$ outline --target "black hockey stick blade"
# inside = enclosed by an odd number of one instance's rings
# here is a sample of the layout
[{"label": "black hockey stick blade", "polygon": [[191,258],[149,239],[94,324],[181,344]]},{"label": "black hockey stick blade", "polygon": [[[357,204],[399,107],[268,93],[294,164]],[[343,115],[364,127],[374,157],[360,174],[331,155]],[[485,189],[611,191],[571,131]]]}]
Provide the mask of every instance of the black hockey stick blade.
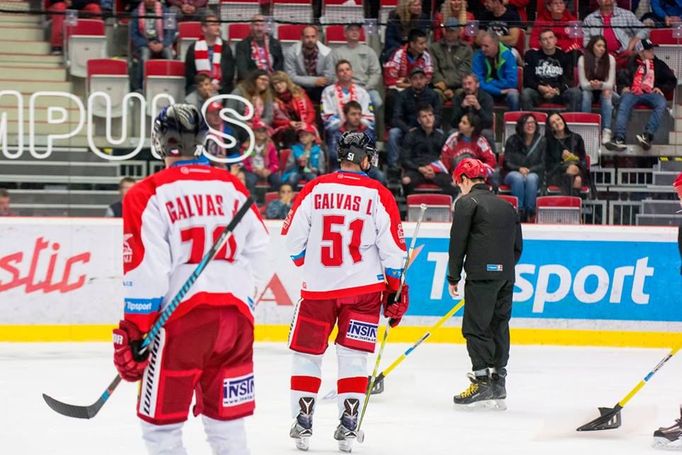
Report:
[{"label": "black hockey stick blade", "polygon": [[96,415],[121,381],[121,377],[118,375],[110,384],[97,401],[88,406],[81,406],[69,404],[59,401],[45,394],[42,395],[47,405],[56,412],[68,417],[83,419],[91,419]]},{"label": "black hockey stick blade", "polygon": [[383,393],[384,389],[384,377],[382,373],[380,373],[375,380],[371,392],[372,395],[377,395]]},{"label": "black hockey stick blade", "polygon": [[597,418],[577,428],[576,431],[599,431],[619,428],[621,425],[621,416],[620,412],[622,408],[619,404],[613,408],[599,407],[600,417]]}]

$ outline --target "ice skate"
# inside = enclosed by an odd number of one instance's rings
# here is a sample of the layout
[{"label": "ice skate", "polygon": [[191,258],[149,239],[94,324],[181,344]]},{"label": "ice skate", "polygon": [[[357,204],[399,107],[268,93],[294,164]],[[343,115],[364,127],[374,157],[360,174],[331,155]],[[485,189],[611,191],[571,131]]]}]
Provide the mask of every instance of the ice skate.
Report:
[{"label": "ice skate", "polygon": [[344,401],[344,410],[339,424],[334,434],[334,439],[338,440],[339,450],[343,452],[350,453],[352,450],[353,441],[357,438],[357,432],[356,432],[358,421],[359,399],[349,398]]},{"label": "ice skate", "polygon": [[669,427],[662,427],[654,432],[654,441],[652,445],[655,448],[669,450],[675,450],[682,451],[682,406],[680,410],[681,415],[680,419],[677,419],[673,425]]},{"label": "ice skate", "polygon": [[463,409],[474,409],[478,408],[485,409],[501,409],[498,406],[498,401],[495,396],[494,389],[491,378],[487,376],[476,376],[472,373],[468,373],[468,377],[471,383],[467,389],[458,395],[455,395],[453,399],[456,407]]},{"label": "ice skate", "polygon": [[309,449],[310,443],[310,438],[312,435],[312,422],[315,400],[311,397],[301,397],[299,403],[301,409],[290,431],[290,437],[295,439],[296,446],[299,450],[306,451]]},{"label": "ice skate", "polygon": [[501,375],[496,372],[492,372],[491,377],[492,381],[493,393],[496,403],[498,410],[507,410],[506,401],[506,374]]}]

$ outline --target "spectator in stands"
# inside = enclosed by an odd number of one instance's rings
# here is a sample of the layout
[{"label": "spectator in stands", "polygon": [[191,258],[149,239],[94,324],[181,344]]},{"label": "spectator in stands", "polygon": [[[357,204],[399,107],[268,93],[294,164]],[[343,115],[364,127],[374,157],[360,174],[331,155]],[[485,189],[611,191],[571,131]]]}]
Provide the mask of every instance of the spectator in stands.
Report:
[{"label": "spectator in stands", "polygon": [[602,144],[608,144],[612,138],[612,132],[611,128],[614,97],[618,96],[614,93],[615,83],[616,63],[614,57],[608,53],[606,39],[602,36],[596,36],[591,38],[578,61],[578,71],[580,87],[582,91],[582,112],[592,112],[592,104],[596,99],[600,103],[602,127]]},{"label": "spectator in stands", "polygon": [[271,83],[275,96],[273,126],[275,129],[273,133],[274,140],[285,148],[289,148],[297,139],[297,131],[302,128],[309,126],[315,128],[316,118],[316,111],[310,99],[304,90],[300,87],[292,82],[287,73],[281,71],[277,71],[271,77]]},{"label": "spectator in stands", "polygon": [[631,11],[615,6],[616,0],[598,0],[599,9],[588,15],[583,22],[583,45],[587,45],[593,36],[604,36],[609,50],[616,58],[618,67],[623,67],[638,42],[648,37],[649,32]]},{"label": "spectator in stands", "polygon": [[190,21],[199,19],[201,10],[207,6],[208,2],[207,0],[167,0],[167,4],[169,5],[169,10],[175,14],[178,21]]},{"label": "spectator in stands", "polygon": [[302,29],[301,41],[289,47],[284,56],[284,64],[285,72],[289,74],[294,83],[302,87],[314,103],[319,103],[322,90],[333,82],[334,76],[334,71],[330,48],[321,43],[318,39],[318,30],[316,26],[309,25]]},{"label": "spectator in stands", "polygon": [[427,38],[424,31],[417,29],[412,29],[409,34],[409,39],[408,43],[397,49],[391,56],[389,60],[384,63],[384,82],[386,89],[385,123],[390,126],[397,94],[410,86],[409,75],[414,67],[419,67],[423,69],[427,80],[427,84],[431,82],[433,74],[433,63],[432,58],[427,49]]},{"label": "spectator in stands", "polygon": [[678,0],[651,0],[650,3],[651,11],[640,18],[646,25],[650,20],[656,27],[673,27],[682,22],[682,2]]},{"label": "spectator in stands", "polygon": [[[255,112],[252,118],[248,123],[256,123],[257,119],[269,126],[273,123],[273,99],[272,92],[270,88],[270,78],[267,71],[258,69],[251,72],[234,90],[231,94],[240,96],[250,101],[254,105]],[[235,100],[227,100],[227,107],[233,108],[242,115],[246,113],[246,105]]]},{"label": "spectator in stands", "polygon": [[451,125],[459,125],[462,116],[466,114],[474,114],[480,118],[481,126],[482,130],[480,134],[487,139],[494,151],[495,136],[493,129],[494,103],[492,96],[480,88],[479,80],[477,75],[473,73],[469,73],[462,78],[463,90],[458,93],[453,100],[452,107],[453,111]]},{"label": "spectator in stands", "polygon": [[362,25],[358,23],[350,23],[345,28],[345,36],[347,44],[335,48],[332,52],[332,57],[334,65],[340,60],[345,60],[349,61],[353,69],[353,79],[355,83],[364,88],[369,93],[373,107],[377,111],[383,104],[383,100],[378,90],[382,80],[382,69],[375,51],[370,47],[365,44],[360,43]]},{"label": "spectator in stands", "polygon": [[271,138],[271,130],[268,125],[259,120],[255,120],[252,127],[255,139],[254,144],[254,148],[250,156],[246,158],[243,162],[247,187],[253,195],[256,185],[260,181],[267,181],[271,188],[278,189],[281,182],[281,174],[279,171],[279,160],[277,150]]},{"label": "spectator in stands", "polygon": [[340,60],[335,64],[335,69],[337,82],[330,86],[326,87],[322,94],[321,102],[322,118],[327,139],[329,171],[338,169],[338,158],[336,154],[336,145],[334,141],[337,133],[346,120],[343,107],[350,101],[356,101],[362,106],[362,113],[361,120],[365,127],[374,135],[375,118],[369,95],[365,89],[353,82],[353,70],[350,63],[345,60]]},{"label": "spectator in stands", "polygon": [[672,93],[677,85],[677,79],[671,69],[661,60],[656,57],[654,50],[655,44],[648,39],[643,39],[636,47],[637,54],[631,56],[626,66],[618,72],[618,85],[621,89],[621,96],[616,117],[616,122],[613,140],[605,146],[610,150],[621,151],[625,149],[625,135],[627,126],[633,107],[640,103],[650,106],[654,109],[645,127],[644,132],[636,136],[637,141],[644,150],[650,150],[653,135],[658,128],[667,107],[666,93]]},{"label": "spectator in stands", "polygon": [[453,185],[451,176],[439,161],[442,148],[445,143],[445,136],[443,132],[435,127],[435,117],[432,106],[424,105],[419,108],[418,115],[418,127],[409,131],[406,135],[402,145],[401,163],[404,173],[401,181],[403,185],[405,194],[411,194],[418,185],[428,183],[436,184],[447,194],[454,196],[457,194],[457,188]]},{"label": "spectator in stands", "polygon": [[[242,137],[239,132],[235,131],[232,124],[228,122],[224,122],[221,118],[219,114],[223,107],[222,102],[214,101],[207,106],[205,118],[206,122],[210,128],[218,132],[221,132],[228,136],[238,139],[237,143],[228,148],[222,146],[227,144],[224,138],[222,145],[211,139],[207,140],[205,147],[209,154],[221,158],[239,156]],[[211,160],[212,166],[224,169],[228,169],[227,163],[221,163]],[[243,133],[244,138],[247,133]]]},{"label": "spectator in stands", "polygon": [[494,33],[488,32],[481,32],[480,43],[481,48],[474,53],[472,63],[472,71],[478,78],[481,89],[490,94],[495,101],[506,101],[511,111],[519,111],[518,67],[514,56],[508,47],[502,44]]},{"label": "spectator in stands", "polygon": [[81,12],[81,16],[85,18],[99,18],[102,11],[100,5],[100,0],[48,0],[48,11],[54,14],[50,14],[51,24],[51,51],[52,55],[61,55],[63,51],[64,36],[63,38],[65,14],[66,10],[77,10]]},{"label": "spectator in stands", "polygon": [[207,100],[216,94],[214,91],[214,86],[211,81],[211,78],[205,73],[199,73],[194,76],[195,82],[195,89],[190,94],[185,97],[185,102],[194,105],[201,112],[202,107]]},{"label": "spectator in stands", "polygon": [[461,119],[458,125],[458,130],[448,137],[441,151],[440,161],[446,170],[448,174],[452,173],[459,162],[465,158],[474,158],[479,160],[491,167],[493,170],[496,166],[496,158],[487,140],[481,134],[481,122],[479,117],[474,114],[464,114]]},{"label": "spectator in stands", "polygon": [[[447,0],[443,2],[440,11],[435,14],[433,24],[433,40],[437,42],[443,39],[448,19],[456,19],[460,25],[465,25],[466,23],[475,19],[473,12],[467,11],[467,0]],[[460,27],[460,39],[465,42],[469,43],[473,43],[473,36],[467,35],[464,29]]]},{"label": "spectator in stands", "polygon": [[281,44],[278,40],[268,34],[264,16],[260,15],[255,15],[251,21],[251,33],[247,38],[236,44],[237,79],[242,80],[246,78],[250,72],[257,69],[262,70],[269,74],[275,71],[282,71],[284,66],[284,61]]},{"label": "spectator in stands", "polygon": [[431,45],[430,52],[433,59],[433,64],[434,70],[432,82],[434,87],[441,96],[443,101],[448,101],[454,98],[456,91],[462,87],[462,78],[467,74],[471,72],[471,67],[473,52],[471,46],[460,41],[461,29],[460,22],[455,17],[449,17],[444,25],[445,31],[442,39],[438,42]]},{"label": "spectator in stands", "polygon": [[571,37],[568,32],[569,28],[567,25],[571,22],[577,21],[577,19],[566,7],[565,0],[544,0],[544,7],[538,13],[536,21],[534,22],[529,40],[529,47],[533,49],[538,49],[541,47],[540,36],[540,32],[549,29],[553,31],[557,39],[557,46],[566,53],[578,50],[582,47],[583,43],[579,37]]},{"label": "spectator in stands", "polygon": [[578,134],[570,131],[563,117],[558,113],[553,113],[547,119],[545,134],[547,141],[547,150],[545,158],[545,168],[547,175],[547,184],[560,187],[562,194],[579,196],[581,187],[589,182],[589,173],[584,142],[583,138]]},{"label": "spectator in stands", "polygon": [[291,147],[291,152],[289,162],[283,176],[283,181],[288,183],[296,187],[300,181],[308,182],[323,174],[325,169],[324,154],[318,143],[317,131],[314,127],[308,126],[304,126],[298,130],[298,142]]},{"label": "spectator in stands", "polygon": [[[515,49],[519,41],[521,34],[521,19],[517,10],[513,7],[508,7],[503,0],[483,0],[483,5],[487,11],[481,15],[480,19],[482,23],[481,28],[498,36],[500,41],[506,46],[512,50],[517,58],[521,59],[521,57]],[[520,44],[525,45],[525,43]]]},{"label": "spectator in stands", "polygon": [[393,117],[393,126],[389,131],[387,150],[387,163],[389,167],[389,179],[394,174],[399,173],[398,163],[400,156],[400,143],[406,134],[419,126],[418,119],[418,110],[421,106],[428,105],[432,106],[432,112],[435,117],[435,128],[440,128],[441,124],[442,103],[439,95],[432,89],[427,86],[427,80],[422,68],[414,67],[410,74],[410,80],[411,86],[399,93],[396,99]]},{"label": "spectator in stands", "polygon": [[537,195],[544,178],[544,161],[546,153],[546,140],[540,133],[537,122],[533,114],[524,114],[518,120],[515,129],[516,133],[507,139],[504,150],[504,160],[502,172],[503,176],[503,182],[511,188],[512,194],[518,198],[518,204],[519,214],[523,222],[533,218],[535,213]]},{"label": "spectator in stands", "polygon": [[[343,107],[343,113],[344,121],[334,135],[326,138],[328,146],[327,151],[329,169],[334,169],[338,168],[338,142],[345,131],[358,132],[365,132],[374,142],[376,139],[374,130],[368,127],[363,121],[363,107],[358,101],[352,100],[346,103]],[[386,176],[377,167],[373,166],[365,173],[370,177],[386,185]],[[334,167],[331,163],[335,163]]]},{"label": "spectator in stands", "polygon": [[0,188],[0,216],[16,216],[16,214],[11,211],[11,198],[10,194],[8,190],[4,188]]},{"label": "spectator in stands", "polygon": [[293,187],[288,183],[283,183],[279,189],[279,199],[273,200],[267,205],[265,214],[266,219],[285,219],[293,203],[294,195]]},{"label": "spectator in stands", "polygon": [[[123,177],[119,182],[118,189],[120,196],[119,200],[109,205],[105,213],[105,217],[113,217],[122,218],[122,202],[126,194],[131,187],[136,183],[135,179],[128,177]],[[2,193],[0,190],[0,217],[2,214]],[[8,208],[9,206],[9,198],[8,200]]]},{"label": "spectator in stands", "polygon": [[384,48],[381,54],[381,61],[386,62],[393,53],[410,39],[409,35],[413,29],[417,29],[423,32],[425,37],[430,25],[429,17],[422,10],[422,0],[399,0],[397,8],[389,13],[388,22],[385,33],[385,39]]},{"label": "spectator in stands", "polygon": [[536,106],[546,103],[565,104],[570,112],[578,112],[581,105],[581,93],[579,88],[573,86],[573,66],[571,58],[560,49],[556,47],[556,37],[550,28],[541,32],[540,36],[541,44],[541,49],[532,49],[526,52],[524,59],[524,86],[521,96],[521,106],[524,111],[532,111]]},{"label": "spectator in stands", "polygon": [[172,45],[174,40],[174,31],[164,29],[163,15],[168,11],[159,0],[143,0],[133,12],[129,27],[133,51],[133,56],[137,61],[135,75],[131,83],[133,90],[141,90],[143,86],[144,65],[146,61],[154,58],[173,59]]},{"label": "spectator in stands", "polygon": [[235,66],[233,54],[227,41],[221,39],[221,30],[218,16],[212,12],[208,11],[201,17],[203,38],[191,44],[187,50],[185,60],[186,93],[192,92],[195,88],[194,78],[196,74],[206,74],[212,83],[214,92],[222,94],[231,93],[233,89]]}]

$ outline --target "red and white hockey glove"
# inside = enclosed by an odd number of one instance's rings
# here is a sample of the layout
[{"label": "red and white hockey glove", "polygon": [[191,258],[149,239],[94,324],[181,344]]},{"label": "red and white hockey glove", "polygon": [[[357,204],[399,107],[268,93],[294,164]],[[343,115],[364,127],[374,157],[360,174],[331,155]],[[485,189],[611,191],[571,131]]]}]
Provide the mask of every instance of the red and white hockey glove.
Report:
[{"label": "red and white hockey glove", "polygon": [[409,305],[409,288],[407,284],[404,283],[398,301],[395,301],[397,291],[390,291],[384,292],[383,296],[384,316],[390,318],[389,323],[391,327],[396,327],[400,322],[403,316],[407,312]]},{"label": "red and white hockey glove", "polygon": [[139,329],[132,323],[125,320],[121,320],[118,328],[113,330],[114,358],[114,364],[121,377],[126,381],[135,382],[140,380],[148,363],[148,350],[140,356],[138,354],[143,338]]}]

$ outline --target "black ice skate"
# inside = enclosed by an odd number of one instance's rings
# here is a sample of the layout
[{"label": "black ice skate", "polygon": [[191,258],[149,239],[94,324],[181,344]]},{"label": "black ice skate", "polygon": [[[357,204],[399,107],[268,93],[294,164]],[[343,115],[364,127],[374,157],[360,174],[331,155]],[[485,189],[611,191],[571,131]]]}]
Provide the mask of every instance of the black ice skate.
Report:
[{"label": "black ice skate", "polygon": [[458,395],[453,397],[456,407],[467,409],[479,408],[494,409],[504,409],[499,407],[498,402],[495,395],[493,381],[487,376],[476,376],[472,373],[468,373],[468,377],[471,383],[467,389]]},{"label": "black ice skate", "polygon": [[352,450],[353,441],[357,438],[357,434],[356,430],[358,425],[359,407],[360,403],[358,399],[351,398],[344,400],[344,411],[340,420],[340,422],[334,434],[334,438],[338,441],[340,451],[350,453]]},{"label": "black ice skate", "polygon": [[682,450],[682,405],[680,411],[681,415],[680,419],[677,419],[673,425],[669,427],[662,427],[654,432],[654,440],[653,447],[662,449],[675,450]]},{"label": "black ice skate", "polygon": [[290,437],[295,439],[296,446],[299,450],[308,451],[310,444],[310,438],[312,435],[312,422],[315,400],[313,397],[302,397],[299,401],[300,409],[299,413],[290,431]]},{"label": "black ice skate", "polygon": [[498,409],[505,410],[506,408],[506,372],[500,374],[494,370],[491,374],[493,393]]}]

